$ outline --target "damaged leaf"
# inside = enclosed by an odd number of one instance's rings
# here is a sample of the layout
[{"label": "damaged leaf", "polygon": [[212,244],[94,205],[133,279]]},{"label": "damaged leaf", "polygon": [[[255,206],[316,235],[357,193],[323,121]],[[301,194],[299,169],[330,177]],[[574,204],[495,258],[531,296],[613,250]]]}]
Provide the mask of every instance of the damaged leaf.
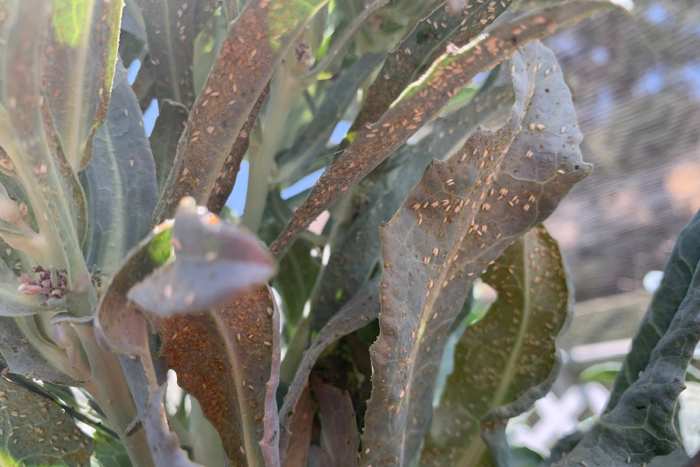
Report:
[{"label": "damaged leaf", "polygon": [[538,42],[533,42],[514,55],[511,64],[516,99],[508,120],[497,130],[478,129],[458,152],[445,162],[433,161],[392,220],[380,227],[384,271],[380,286],[381,312],[379,318],[381,333],[372,347],[373,387],[365,420],[362,465],[408,465],[430,425],[432,414],[433,385],[441,359],[447,331],[460,311],[472,283],[512,242],[548,217],[573,185],[587,176],[592,167],[582,161],[578,146],[582,138],[578,130],[570,94],[552,53]]}]

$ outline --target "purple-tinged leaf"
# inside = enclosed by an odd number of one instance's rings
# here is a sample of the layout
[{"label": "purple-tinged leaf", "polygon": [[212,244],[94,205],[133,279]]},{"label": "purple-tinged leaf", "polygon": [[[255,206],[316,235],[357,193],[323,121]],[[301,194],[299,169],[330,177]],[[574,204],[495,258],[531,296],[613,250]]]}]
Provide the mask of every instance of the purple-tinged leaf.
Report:
[{"label": "purple-tinged leaf", "polygon": [[196,208],[193,198],[186,198],[181,203],[173,225],[171,242],[175,250],[175,260],[159,269],[131,288],[128,294],[129,299],[149,312],[163,317],[178,313],[197,312],[222,306],[235,297],[268,280],[275,272],[274,262],[257,238],[222,220],[202,208]]},{"label": "purple-tinged leaf", "polygon": [[582,161],[578,146],[582,138],[578,130],[570,94],[551,51],[534,41],[515,54],[511,62],[515,101],[507,122],[497,130],[477,129],[458,152],[445,162],[433,161],[394,217],[380,228],[384,271],[380,287],[380,336],[372,346],[373,388],[365,419],[362,465],[408,465],[430,425],[434,384],[449,329],[460,310],[472,283],[512,242],[548,217],[573,185],[587,176],[592,167]]},{"label": "purple-tinged leaf", "polygon": [[356,418],[351,399],[348,393],[341,390],[316,378],[312,378],[311,383],[312,391],[319,401],[321,416],[321,445],[335,467],[357,467],[359,440],[359,434],[357,430]]},{"label": "purple-tinged leaf", "polygon": [[284,461],[290,438],[293,434],[292,423],[299,409],[298,402],[306,388],[311,371],[317,359],[327,347],[343,336],[349,334],[362,328],[377,317],[379,312],[378,294],[375,289],[377,281],[373,280],[368,282],[320,331],[305,353],[293,381],[290,385],[279,415],[281,428],[280,443],[280,456]]},{"label": "purple-tinged leaf", "polygon": [[177,163],[167,182],[154,218],[154,224],[172,216],[181,197],[191,196],[205,206],[231,150],[253,108],[277,67],[309,20],[329,0],[251,0],[235,21],[230,24],[228,33],[201,93],[191,110],[188,124],[178,149]]},{"label": "purple-tinged leaf", "polygon": [[558,7],[548,8],[495,27],[488,35],[481,35],[462,48],[453,49],[441,55],[421,78],[408,87],[376,123],[361,128],[352,143],[339,158],[320,178],[302,206],[297,209],[286,228],[270,247],[271,253],[277,257],[282,256],[292,242],[325,210],[417,132],[419,128],[439,115],[456,93],[479,73],[490,69],[513,54],[520,47],[535,39],[549,35],[562,26],[573,23],[598,11],[613,8],[614,4],[608,1],[577,1]]},{"label": "purple-tinged leaf", "polygon": [[291,434],[284,461],[282,467],[294,467],[306,465],[312,435],[313,421],[317,405],[311,398],[310,388],[307,384],[299,400],[294,414],[291,418],[290,430]]}]

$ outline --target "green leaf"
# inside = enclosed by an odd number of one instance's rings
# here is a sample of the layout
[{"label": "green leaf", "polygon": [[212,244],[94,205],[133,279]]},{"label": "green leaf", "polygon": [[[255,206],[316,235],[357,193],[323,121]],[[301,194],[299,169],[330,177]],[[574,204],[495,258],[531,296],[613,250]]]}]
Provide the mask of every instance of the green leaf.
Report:
[{"label": "green leaf", "polygon": [[25,252],[40,264],[67,270],[69,290],[77,294],[85,292],[91,287],[89,274],[85,265],[81,248],[86,231],[86,201],[80,185],[63,151],[60,138],[54,129],[54,119],[43,92],[42,83],[51,76],[44,76],[40,73],[44,49],[41,39],[47,34],[46,24],[49,20],[46,2],[39,0],[29,0],[16,3],[16,19],[10,28],[3,31],[4,48],[0,65],[5,77],[0,93],[4,107],[0,110],[0,144],[12,162],[16,176],[23,185],[37,222],[41,239],[37,247]]},{"label": "green leaf", "polygon": [[458,47],[464,46],[473,40],[509,7],[513,0],[493,3],[488,2],[474,3],[457,14],[449,13],[449,6],[445,3],[419,22],[411,33],[391,52],[368,92],[363,106],[348,133],[360,131],[365,124],[378,122],[384,114],[409,84],[417,80],[446,50],[449,44]]},{"label": "green leaf", "polygon": [[700,309],[700,268],[696,268],[687,293],[666,332],[654,347],[645,370],[624,392],[613,409],[601,416],[599,421],[587,432],[577,446],[555,466],[559,467],[600,466],[623,466],[628,465],[639,467],[646,465],[655,457],[668,455],[681,446],[681,441],[674,425],[678,396],[685,388],[686,369],[700,340],[700,321],[697,314]]},{"label": "green leaf", "polygon": [[93,446],[93,441],[77,428],[73,419],[50,401],[20,386],[13,384],[0,377],[0,398],[2,405],[0,412],[0,464],[4,466],[18,466],[37,467],[49,465],[73,467],[87,466]]},{"label": "green leaf", "polygon": [[[506,85],[485,86],[469,104],[447,116],[438,120],[432,133],[417,144],[402,146],[380,173],[369,177],[362,182],[372,185],[367,189],[361,189],[354,202],[358,207],[359,215],[352,222],[342,242],[334,248],[322,277],[317,298],[312,305],[312,330],[319,330],[340,307],[346,303],[365,282],[381,259],[381,245],[377,226],[391,219],[404,200],[409,191],[418,181],[429,161],[434,158],[441,160],[454,153],[480,123],[490,122],[494,116],[507,114],[514,96],[509,74]],[[292,248],[299,243],[295,242]]]},{"label": "green leaf", "polygon": [[[204,87],[204,91],[197,100],[191,111],[186,132],[178,148],[179,166],[175,166],[163,193],[154,220],[154,224],[172,216],[180,199],[186,196],[193,196],[199,204],[206,204],[233,145],[260,96],[275,70],[309,20],[329,0],[250,0],[239,16],[229,27],[228,34]],[[260,36],[268,39],[260,41]]]},{"label": "green leaf", "polygon": [[142,115],[135,96],[129,85],[125,69],[119,61],[117,64],[113,90],[106,121],[95,137],[93,159],[85,170],[90,196],[91,219],[92,227],[90,247],[87,257],[87,266],[97,266],[108,278],[113,275],[128,253],[150,231],[150,220],[158,198],[156,187],[156,171],[148,141],[142,123]]},{"label": "green leaf", "polygon": [[667,331],[678,310],[683,299],[690,289],[692,279],[695,273],[700,256],[700,210],[688,223],[680,233],[664,269],[663,279],[654,295],[633,339],[630,351],[626,356],[622,368],[615,381],[605,413],[610,412],[617,404],[623,393],[638,379],[640,374],[648,365],[653,351]]},{"label": "green leaf", "polygon": [[302,361],[290,386],[279,413],[281,431],[280,440],[280,457],[284,459],[292,431],[291,427],[297,411],[301,409],[298,403],[307,385],[311,371],[316,361],[326,348],[341,337],[356,331],[360,329],[376,318],[379,312],[379,305],[375,288],[377,281],[370,281],[321,329],[305,353]]},{"label": "green leaf", "polygon": [[99,467],[131,467],[132,463],[129,459],[128,455],[123,446],[119,441],[111,437],[103,435],[98,430],[94,435],[95,443],[95,447],[92,454],[93,459],[96,461]]},{"label": "green leaf", "polygon": [[582,161],[578,146],[582,138],[578,130],[570,94],[552,53],[538,42],[532,42],[515,55],[511,62],[516,99],[509,118],[499,130],[477,129],[460,150],[445,162],[433,161],[390,222],[381,226],[383,277],[380,287],[382,310],[379,317],[381,333],[371,349],[374,380],[365,422],[362,466],[390,460],[397,465],[408,465],[429,426],[432,413],[433,386],[442,356],[447,331],[460,311],[472,283],[513,241],[548,217],[573,185],[587,176],[592,167]]},{"label": "green leaf", "polygon": [[75,172],[83,169],[90,161],[92,154],[92,139],[106,117],[112,84],[117,53],[122,10],[121,2],[106,2],[102,0],[52,0],[51,25],[44,48],[46,55],[44,62],[44,95],[48,101],[55,119],[57,132],[60,137],[67,160]]},{"label": "green leaf", "polygon": [[291,420],[290,428],[291,434],[284,461],[282,467],[289,467],[306,466],[309,447],[312,436],[313,421],[317,406],[311,398],[310,387],[307,385],[298,402],[298,406]]},{"label": "green leaf", "polygon": [[[454,371],[449,377],[439,406],[435,411],[429,435],[426,439],[421,464],[427,466],[449,464],[464,466],[496,465],[505,467],[511,465],[511,453],[505,438],[505,426],[508,420],[528,410],[536,400],[547,394],[559,373],[560,359],[554,344],[573,308],[572,284],[567,277],[559,248],[543,226],[539,226],[518,239],[508,247],[481,278],[497,290],[498,296],[484,319],[468,327],[456,346]],[[490,456],[484,441],[488,443],[491,451]],[[481,428],[483,439],[479,435]]]},{"label": "green leaf", "polygon": [[186,124],[189,112],[185,106],[179,103],[165,99],[161,106],[149,139],[150,145],[155,162],[157,183],[157,193],[161,194],[174,163],[178,143]]},{"label": "green leaf", "polygon": [[613,383],[622,366],[619,362],[605,362],[603,363],[595,364],[583,370],[579,376],[580,381],[585,382],[591,382],[593,381],[608,384]]},{"label": "green leaf", "polygon": [[218,219],[215,215],[197,208],[192,198],[186,198],[181,203],[174,222],[171,241],[175,248],[176,255],[174,261],[158,269],[130,289],[128,299],[147,311],[164,317],[179,313],[196,312],[221,306],[255,286],[263,284],[273,275],[276,269],[275,264],[258,239],[234,226]]},{"label": "green leaf", "polygon": [[319,402],[321,417],[321,437],[320,444],[331,460],[332,464],[336,467],[354,467],[358,464],[356,460],[360,440],[357,428],[355,413],[349,394],[316,378],[312,378],[311,383],[312,390]]},{"label": "green leaf", "polygon": [[357,90],[384,59],[387,54],[381,53],[369,53],[364,55],[342,74],[325,92],[325,97],[316,111],[312,120],[298,137],[291,148],[287,150],[278,162],[277,180],[288,183],[297,180],[306,173],[313,160],[326,150],[326,145],[335,128],[345,113],[349,105],[357,96]]},{"label": "green leaf", "polygon": [[362,179],[380,163],[418,131],[419,126],[435,118],[448,104],[452,96],[468,83],[480,72],[490,69],[513,54],[517,48],[535,39],[551,34],[558,28],[581,19],[598,11],[611,8],[612,4],[605,1],[572,2],[573,3],[540,11],[494,28],[488,36],[481,35],[464,47],[441,55],[421,78],[406,89],[403,93],[375,124],[364,126],[344,153],[319,179],[305,202],[296,212],[285,230],[270,248],[273,255],[280,256],[303,230],[346,191]]},{"label": "green leaf", "polygon": [[279,314],[270,288],[263,286],[230,302],[227,306],[204,313],[173,316],[163,322],[163,345],[159,354],[167,358],[169,368],[174,369],[178,375],[178,384],[200,402],[204,414],[220,434],[225,452],[234,465],[258,466],[275,465],[280,461],[265,463],[265,458],[276,458],[278,453],[279,423],[277,415],[276,392],[279,376]]},{"label": "green leaf", "polygon": [[81,386],[80,378],[73,368],[65,352],[54,345],[48,345],[44,339],[39,339],[36,325],[32,317],[22,317],[16,318],[0,317],[0,351],[9,368],[9,372],[32,378],[64,385]]},{"label": "green leaf", "polygon": [[208,7],[209,17],[213,12],[214,0],[203,0],[195,2],[188,0],[137,0],[143,14],[148,41],[149,57],[155,85],[155,95],[160,107],[166,99],[183,104],[186,108],[191,108],[196,98],[194,89],[192,68],[194,52],[194,42],[203,25],[196,22],[197,9]]}]

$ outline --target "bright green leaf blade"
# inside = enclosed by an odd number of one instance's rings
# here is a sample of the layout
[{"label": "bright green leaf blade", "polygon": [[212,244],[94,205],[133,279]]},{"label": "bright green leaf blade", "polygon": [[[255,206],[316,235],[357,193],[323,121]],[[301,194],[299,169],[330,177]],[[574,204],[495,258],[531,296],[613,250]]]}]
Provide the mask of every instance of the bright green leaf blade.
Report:
[{"label": "bright green leaf blade", "polygon": [[[421,462],[425,466],[454,464],[460,466],[511,465],[510,452],[504,433],[507,421],[528,409],[549,391],[558,373],[560,361],[554,344],[573,308],[573,292],[558,246],[543,226],[538,226],[511,244],[481,278],[498,292],[498,297],[483,320],[467,328],[456,347],[454,371],[449,377],[439,405],[434,414],[430,433],[426,440]],[[479,435],[481,429],[492,453]]]},{"label": "bright green leaf blade", "polygon": [[626,355],[622,369],[617,376],[605,412],[609,412],[615,407],[625,391],[638,379],[640,374],[648,365],[652,352],[667,331],[678,310],[683,299],[690,289],[692,279],[695,274],[700,255],[700,210],[688,223],[680,233],[664,269],[663,278],[632,341],[630,352]]},{"label": "bright green leaf blade", "polygon": [[433,386],[442,356],[447,331],[460,311],[472,283],[511,242],[547,218],[573,185],[587,176],[592,167],[582,161],[578,146],[582,138],[578,130],[570,94],[552,53],[537,41],[524,47],[511,60],[516,100],[507,123],[497,130],[478,129],[467,141],[461,150],[445,162],[433,161],[390,222],[380,227],[384,270],[380,287],[382,310],[379,318],[381,333],[371,349],[373,373],[383,377],[375,379],[366,417],[362,465],[388,462],[394,465],[408,465],[429,426],[432,413]]},{"label": "bright green leaf blade", "polygon": [[[159,207],[154,216],[154,224],[173,216],[180,199],[186,196],[193,196],[199,204],[206,204],[235,141],[273,73],[308,21],[329,0],[251,0],[236,20],[230,24],[227,36],[201,94],[192,109],[184,138],[178,148],[179,166],[175,167],[162,195]],[[268,39],[260,42],[260,36]]]},{"label": "bright green leaf blade", "polygon": [[174,101],[168,100],[164,100],[154,125],[153,130],[149,138],[150,145],[155,162],[157,183],[157,193],[161,194],[174,162],[178,143],[187,121],[188,115],[188,111],[185,106]]},{"label": "bright green leaf blade", "polygon": [[276,269],[274,262],[257,238],[233,225],[221,221],[214,215],[196,207],[192,198],[187,198],[181,202],[174,222],[171,242],[175,248],[176,257],[174,261],[160,268],[132,287],[128,293],[128,298],[146,311],[162,316],[206,310],[222,306],[253,287],[263,284],[273,275]]},{"label": "bright green leaf blade", "polygon": [[52,0],[51,25],[44,48],[46,55],[43,62],[46,88],[44,94],[48,101],[55,119],[57,132],[61,139],[67,160],[76,173],[89,163],[92,153],[92,139],[106,117],[112,84],[117,53],[122,10],[122,3],[118,1],[90,0]]},{"label": "bright green leaf blade", "polygon": [[407,38],[391,52],[368,92],[363,106],[348,133],[360,131],[365,124],[379,121],[383,115],[409,84],[417,80],[446,50],[449,44],[458,47],[468,44],[484,30],[509,7],[513,0],[507,0],[500,2],[492,3],[488,1],[473,3],[459,13],[451,14],[446,2],[428,16],[419,22]]},{"label": "bright green leaf blade", "polygon": [[316,378],[312,378],[311,383],[312,390],[319,402],[321,417],[321,437],[320,444],[331,460],[334,467],[356,467],[357,463],[356,459],[360,440],[352,401],[348,393],[341,390]]},{"label": "bright green leaf blade", "polygon": [[605,362],[603,363],[595,364],[583,370],[579,376],[580,381],[585,382],[590,382],[594,381],[606,384],[612,384],[619,373],[622,366],[619,362]]},{"label": "bright green leaf blade", "polygon": [[42,467],[47,465],[72,467],[87,466],[93,446],[93,441],[78,429],[72,417],[48,400],[22,387],[13,384],[0,377],[0,388],[3,408],[0,412],[0,464],[4,466],[13,466]]},{"label": "bright green leaf blade", "polygon": [[95,445],[92,456],[97,462],[99,467],[131,467],[132,465],[128,455],[123,446],[119,441],[111,437],[103,435],[101,432],[97,431],[94,435]]},{"label": "bright green leaf blade", "polygon": [[313,367],[316,361],[326,348],[342,336],[359,330],[377,317],[379,312],[378,295],[376,291],[376,281],[370,281],[321,329],[305,353],[302,361],[292,383],[290,385],[279,414],[281,430],[280,441],[280,457],[284,460],[291,433],[291,427],[297,410],[300,410],[298,403],[306,386]]},{"label": "bright green leaf blade", "polygon": [[376,124],[363,127],[343,154],[321,177],[305,202],[296,212],[285,230],[270,248],[273,255],[280,256],[303,230],[346,191],[362,179],[381,162],[418,131],[419,126],[435,118],[448,104],[452,96],[468,83],[480,72],[490,69],[513,54],[517,48],[533,40],[550,34],[560,27],[574,22],[601,10],[609,9],[614,6],[608,1],[572,2],[562,7],[549,8],[496,27],[488,36],[480,36],[468,45],[440,56],[423,76],[409,87]]},{"label": "bright green leaf blade", "polygon": [[[654,457],[668,455],[681,446],[681,441],[674,424],[678,396],[684,390],[686,369],[700,340],[700,320],[697,315],[700,308],[700,268],[696,267],[687,293],[666,332],[653,349],[646,368],[641,376],[627,388],[611,411],[601,416],[600,420],[584,436],[574,449],[558,463],[555,467],[606,466],[626,466],[641,467],[648,464]],[[697,235],[694,239],[697,244]]]},{"label": "bright green leaf blade", "polygon": [[357,90],[383,60],[387,56],[383,53],[369,53],[364,55],[347,70],[325,91],[325,96],[315,113],[313,119],[295,141],[293,146],[279,159],[278,164],[277,180],[288,183],[297,180],[306,173],[313,160],[326,150],[326,145],[335,128],[345,113],[349,105],[357,96]]},{"label": "bright green leaf blade", "polygon": [[148,140],[143,129],[141,112],[135,96],[128,83],[126,71],[120,61],[117,65],[113,90],[106,121],[95,137],[93,159],[85,170],[86,179],[89,186],[92,228],[90,247],[86,260],[88,267],[96,266],[108,277],[112,277],[128,253],[150,231],[150,219],[158,199],[155,168]]},{"label": "bright green leaf blade", "polygon": [[163,346],[160,353],[167,358],[169,368],[174,369],[178,375],[178,384],[200,402],[204,414],[220,434],[225,452],[234,465],[253,467],[278,464],[277,442],[279,438],[279,422],[277,414],[276,393],[279,377],[279,314],[271,290],[263,285],[252,292],[234,300],[224,307],[204,313],[173,316],[163,322]]},{"label": "bright green leaf blade", "polygon": [[[434,158],[441,160],[451,155],[459,148],[478,125],[490,122],[496,116],[507,115],[514,96],[509,72],[507,83],[485,88],[477,94],[469,104],[438,121],[431,135],[424,138],[417,145],[403,145],[379,174],[369,177],[362,182],[371,184],[371,188],[356,197],[355,204],[359,206],[360,213],[351,225],[343,241],[334,249],[324,270],[317,298],[312,305],[312,330],[319,330],[341,306],[345,304],[366,281],[381,258],[381,244],[377,227],[383,222],[389,221],[401,205],[409,191],[419,180],[430,160]],[[300,241],[296,241],[292,247],[293,250]]]},{"label": "bright green leaf blade", "polygon": [[47,35],[46,24],[49,20],[46,2],[39,0],[18,1],[12,26],[3,32],[4,48],[0,67],[4,74],[4,86],[0,91],[4,107],[0,113],[0,144],[11,159],[18,178],[24,186],[45,245],[26,252],[44,267],[52,265],[58,269],[67,269],[69,290],[77,294],[87,291],[90,286],[90,278],[84,262],[81,246],[87,220],[85,215],[86,203],[80,184],[63,151],[60,139],[54,128],[54,119],[43,92],[44,77],[41,73],[41,61],[43,57],[42,39]]}]

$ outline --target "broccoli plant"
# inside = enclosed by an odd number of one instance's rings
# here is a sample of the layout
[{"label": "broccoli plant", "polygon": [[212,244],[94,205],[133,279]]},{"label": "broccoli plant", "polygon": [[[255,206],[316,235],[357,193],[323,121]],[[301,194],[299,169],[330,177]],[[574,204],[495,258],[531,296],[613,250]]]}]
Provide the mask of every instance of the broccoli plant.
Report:
[{"label": "broccoli plant", "polygon": [[[460,0],[346,0],[3,0],[0,5],[0,347],[3,368],[0,380],[0,466],[130,466],[500,466],[522,465],[505,437],[506,424],[550,391],[561,364],[556,342],[573,308],[573,287],[558,245],[542,224],[574,185],[589,175],[570,92],[555,57],[538,39],[600,11],[630,8],[618,1]],[[659,288],[615,382],[607,410],[588,431],[565,438],[541,466],[641,466],[681,446],[674,419],[688,364],[700,337],[699,305],[700,217],[696,216],[680,235]],[[244,162],[249,166],[245,208],[240,218],[226,206]],[[487,311],[471,294],[478,278],[499,293]],[[442,361],[454,360],[451,375],[440,371]],[[323,171],[311,189],[304,180]]]}]

